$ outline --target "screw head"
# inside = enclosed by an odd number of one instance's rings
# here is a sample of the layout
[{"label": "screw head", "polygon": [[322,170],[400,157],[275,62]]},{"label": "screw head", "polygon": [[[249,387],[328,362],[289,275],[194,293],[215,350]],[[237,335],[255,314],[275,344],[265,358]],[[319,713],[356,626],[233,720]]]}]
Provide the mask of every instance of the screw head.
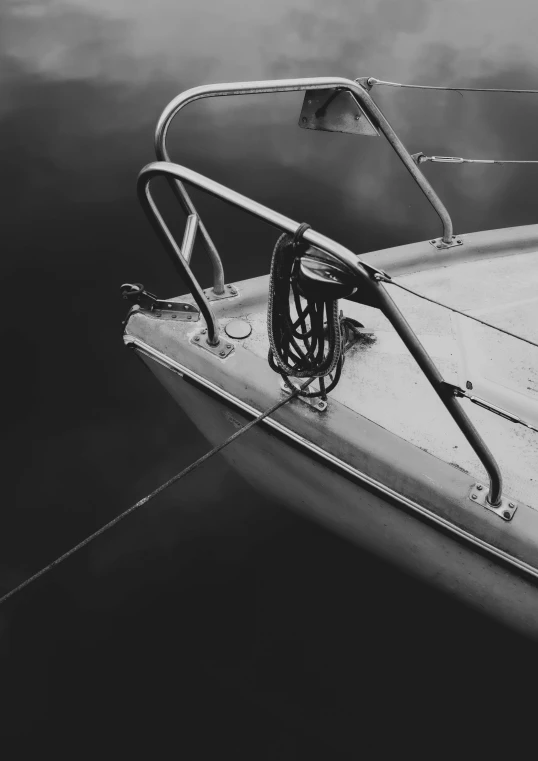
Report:
[{"label": "screw head", "polygon": [[225,350],[221,350],[219,353],[220,356],[224,357],[226,355],[226,351]]},{"label": "screw head", "polygon": [[170,315],[172,316],[172,319],[176,319],[177,317],[177,315],[175,314]]},{"label": "screw head", "polygon": [[199,336],[195,336],[194,339],[195,342],[199,342],[200,341],[200,337]]},{"label": "screw head", "polygon": [[201,332],[203,334],[204,334],[208,331],[206,329],[202,329]]},{"label": "screw head", "polygon": [[515,508],[515,504],[513,502],[509,502],[509,507],[511,508]]},{"label": "screw head", "polygon": [[358,120],[360,119],[360,115],[356,115],[355,118],[355,120],[359,121]]},{"label": "screw head", "polygon": [[192,320],[192,315],[187,315],[187,320]]},{"label": "screw head", "polygon": [[483,487],[481,484],[477,484],[476,488],[478,488],[476,489],[480,491],[484,488]]},{"label": "screw head", "polygon": [[231,344],[227,344],[226,347],[227,349],[231,349],[232,347],[232,345]]},{"label": "screw head", "polygon": [[473,493],[471,496],[472,499],[475,500],[477,499],[477,495]]},{"label": "screw head", "polygon": [[167,304],[168,308],[172,308],[172,304],[168,303],[170,304]]},{"label": "screw head", "polygon": [[510,519],[511,515],[512,514],[508,511],[504,511],[503,513],[503,517],[506,519]]}]

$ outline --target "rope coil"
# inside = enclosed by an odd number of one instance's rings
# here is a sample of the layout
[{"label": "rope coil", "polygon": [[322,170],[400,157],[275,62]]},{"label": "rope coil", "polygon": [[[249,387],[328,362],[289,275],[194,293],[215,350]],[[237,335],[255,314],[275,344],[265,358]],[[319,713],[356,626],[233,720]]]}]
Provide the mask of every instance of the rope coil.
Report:
[{"label": "rope coil", "polygon": [[[340,319],[337,300],[326,300],[307,297],[301,289],[297,277],[300,258],[310,246],[300,241],[309,225],[302,223],[293,236],[285,234],[278,239],[273,254],[270,273],[268,309],[268,328],[269,344],[268,361],[272,370],[280,374],[289,388],[296,390],[290,378],[319,378],[320,391],[301,392],[301,396],[326,398],[326,394],[334,388],[339,380],[343,364],[345,339],[345,322]],[[296,316],[292,316],[290,303],[293,298]],[[325,386],[325,379],[329,375],[329,384]]]}]

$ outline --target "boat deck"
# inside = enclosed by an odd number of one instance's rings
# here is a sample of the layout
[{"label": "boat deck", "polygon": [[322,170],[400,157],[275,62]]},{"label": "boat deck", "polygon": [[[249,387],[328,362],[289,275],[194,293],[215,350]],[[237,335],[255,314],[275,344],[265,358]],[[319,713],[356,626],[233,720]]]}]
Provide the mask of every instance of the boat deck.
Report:
[{"label": "boat deck", "polygon": [[[344,300],[339,303],[345,315],[356,319],[373,332],[374,341],[361,341],[348,352],[341,380],[331,396],[352,410],[487,484],[488,480],[482,465],[389,322],[379,310]],[[417,297],[388,284],[389,292],[447,381],[466,389],[466,381],[472,382],[472,393],[514,414],[538,428],[538,348]],[[456,262],[450,265],[397,276],[396,280],[409,288],[538,343],[538,251],[513,255]],[[501,466],[505,494],[538,509],[538,434],[462,399],[461,403]],[[267,277],[257,279],[255,290],[259,293],[259,309],[251,299],[245,317],[253,327],[251,335],[242,342],[243,346],[260,357],[266,357],[268,349],[266,314]],[[240,290],[253,288],[254,280],[238,284]]]}]

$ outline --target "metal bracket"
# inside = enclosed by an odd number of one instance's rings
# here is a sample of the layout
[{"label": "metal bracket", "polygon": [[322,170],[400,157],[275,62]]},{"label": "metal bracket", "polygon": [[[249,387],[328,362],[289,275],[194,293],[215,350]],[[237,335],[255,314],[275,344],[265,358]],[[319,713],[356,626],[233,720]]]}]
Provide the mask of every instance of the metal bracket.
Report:
[{"label": "metal bracket", "polygon": [[[323,412],[327,410],[328,404],[327,402],[318,397],[312,397],[298,396],[297,398],[304,403],[312,407],[318,411]],[[286,393],[291,395],[292,391],[285,382],[282,382],[280,388]],[[295,384],[292,385],[296,388]]]},{"label": "metal bracket", "polygon": [[360,107],[352,93],[346,90],[330,89],[321,90],[306,90],[299,121],[300,128],[333,132],[340,132],[373,136],[379,136],[379,131]]},{"label": "metal bracket", "polygon": [[224,286],[224,292],[221,294],[215,293],[213,288],[209,288],[204,290],[204,294],[208,301],[213,301],[225,299],[234,297],[240,294],[233,284],[228,284]]},{"label": "metal bracket", "polygon": [[121,286],[123,298],[128,300],[137,305],[143,310],[148,312],[157,317],[167,320],[198,321],[200,317],[199,309],[192,304],[184,302],[165,301],[157,299],[155,295],[150,293],[145,290],[143,285],[139,283],[126,283]]},{"label": "metal bracket", "polygon": [[201,348],[222,359],[223,359],[230,355],[234,350],[234,345],[223,338],[219,336],[219,342],[215,345],[210,345],[207,340],[207,329],[202,329],[200,332],[195,334],[190,340],[191,343]]},{"label": "metal bracket", "polygon": [[510,498],[503,496],[499,505],[495,506],[491,505],[487,499],[488,489],[484,484],[476,483],[471,489],[469,495],[469,499],[473,502],[482,506],[496,514],[503,520],[507,522],[511,521],[517,509],[517,504]]},{"label": "metal bracket", "polygon": [[355,81],[368,92],[372,89],[374,82],[370,80],[374,79],[370,77],[359,77],[355,79]]},{"label": "metal bracket", "polygon": [[452,241],[448,243],[441,238],[433,239],[428,242],[437,249],[446,249],[458,246],[463,245],[463,241],[461,237],[452,235]]}]

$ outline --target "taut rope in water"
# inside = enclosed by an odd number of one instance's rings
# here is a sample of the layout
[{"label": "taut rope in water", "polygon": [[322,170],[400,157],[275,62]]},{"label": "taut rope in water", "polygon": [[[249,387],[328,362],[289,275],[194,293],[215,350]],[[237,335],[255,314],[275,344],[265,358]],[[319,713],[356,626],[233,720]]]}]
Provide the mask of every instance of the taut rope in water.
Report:
[{"label": "taut rope in water", "polygon": [[287,403],[309,385],[313,379],[309,379],[299,388],[293,390],[291,394],[280,400],[232,435],[222,443],[218,445],[181,471],[173,476],[150,493],[116,517],[46,566],[0,598],[0,605],[40,578],[94,540],[117,524],[129,515],[147,503],[170,486],[186,476],[223,449]]}]

